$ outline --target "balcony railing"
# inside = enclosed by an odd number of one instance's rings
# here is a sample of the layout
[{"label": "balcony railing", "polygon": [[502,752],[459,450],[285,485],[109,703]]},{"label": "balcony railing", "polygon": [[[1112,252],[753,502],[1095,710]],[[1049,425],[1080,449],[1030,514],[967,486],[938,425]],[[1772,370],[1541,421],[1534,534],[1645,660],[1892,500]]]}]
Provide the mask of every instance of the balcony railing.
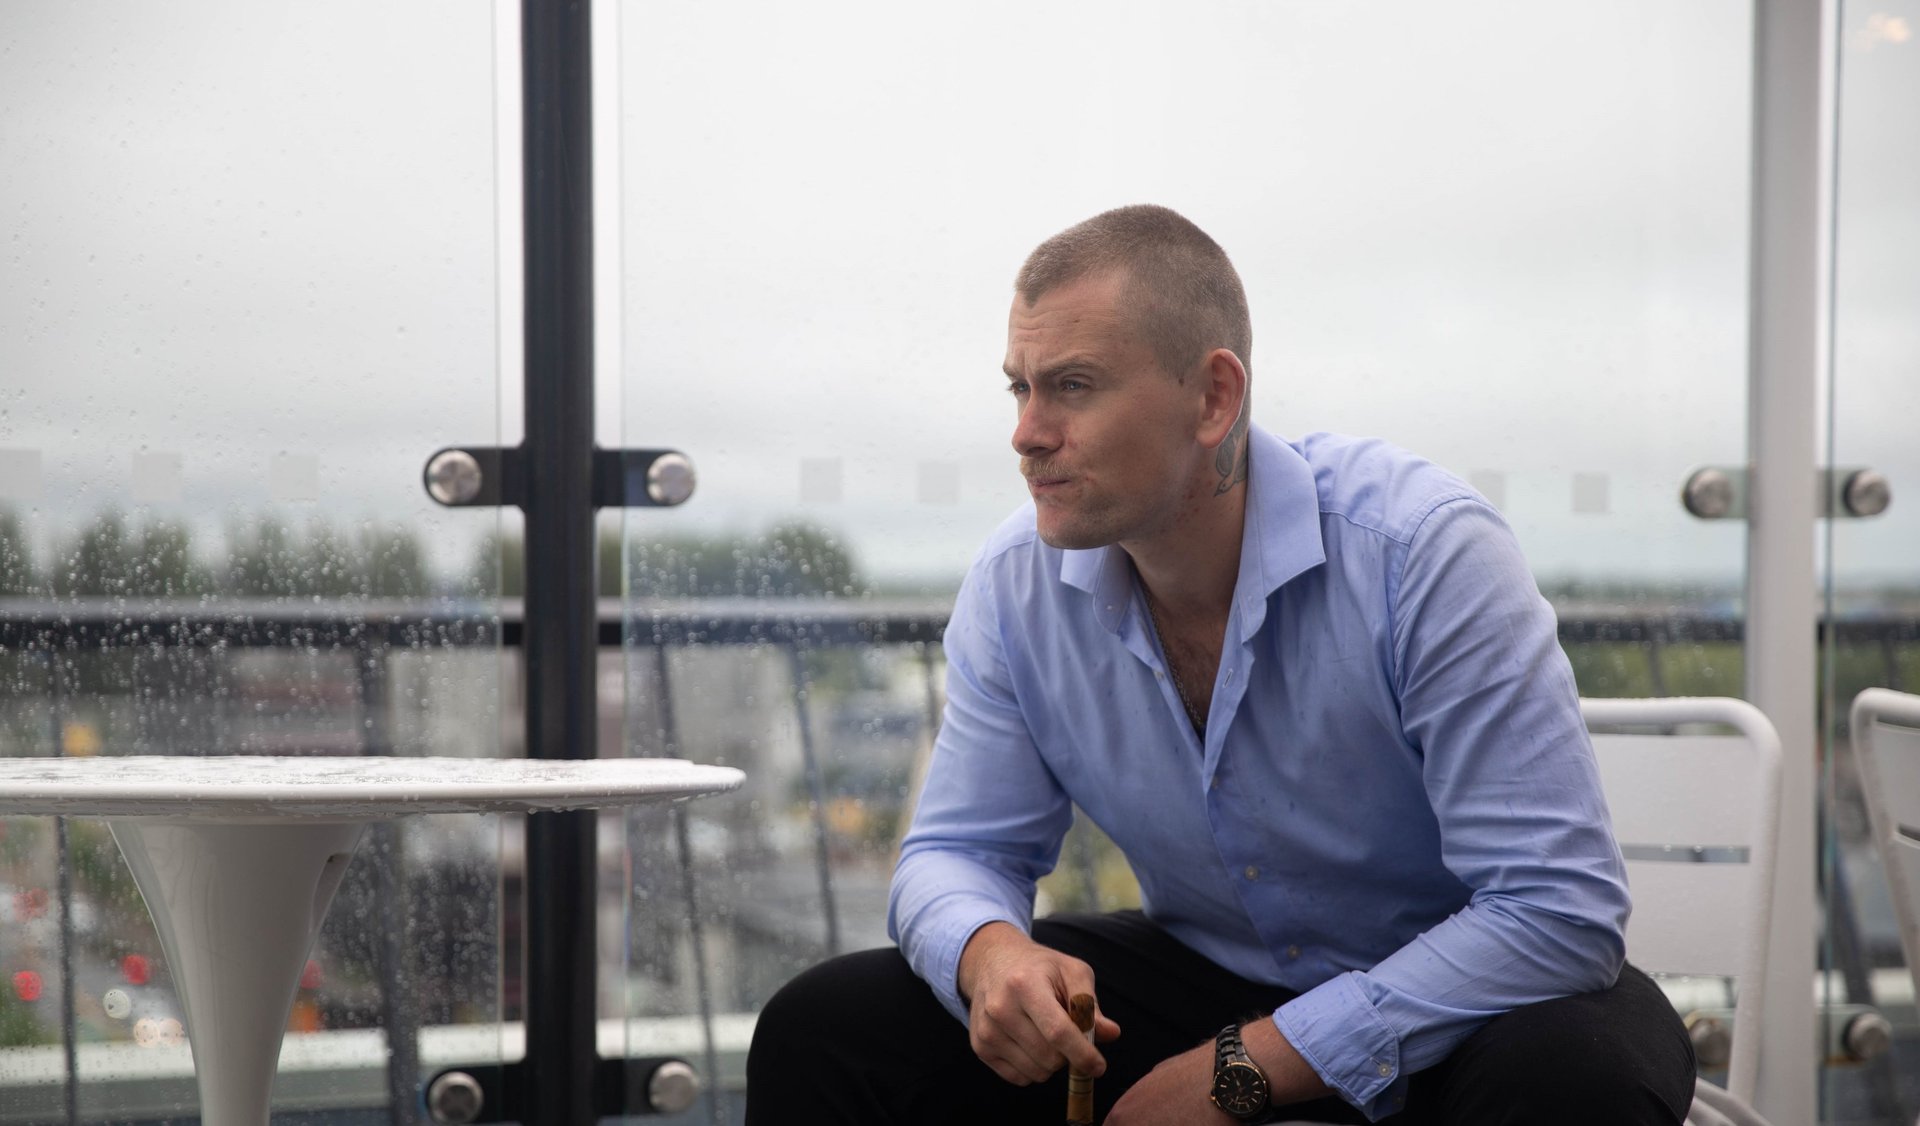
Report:
[{"label": "balcony railing", "polygon": [[[737,1083],[756,988],[741,986],[729,1002],[709,966],[787,941],[780,964],[799,963],[874,939],[878,886],[851,880],[844,855],[843,802],[889,793],[866,809],[883,846],[896,838],[909,787],[897,775],[884,787],[861,775],[860,748],[834,745],[837,722],[858,718],[865,733],[921,757],[939,723],[941,674],[938,645],[949,605],[945,600],[766,600],[600,601],[598,631],[607,669],[625,670],[628,690],[649,697],[643,717],[617,692],[601,691],[602,718],[630,726],[625,753],[698,753],[702,734],[684,727],[670,654],[752,652],[770,689],[755,707],[788,713],[807,828],[790,865],[770,873],[783,897],[736,889],[729,934],[717,945],[703,900],[729,867],[699,860],[698,823],[680,806],[670,816],[671,892],[684,910],[695,1014],[618,1024],[621,1041],[675,1029],[663,1050],[688,1051],[723,1088]],[[120,659],[156,661],[178,675],[188,698],[218,682],[217,666],[250,651],[336,660],[343,688],[322,676],[300,689],[313,717],[340,719],[249,741],[229,732],[216,743],[193,744],[191,722],[144,742],[138,734],[110,751],[149,753],[284,751],[359,754],[417,753],[412,738],[395,736],[394,661],[409,655],[498,651],[510,661],[523,636],[519,601],[63,600],[0,599],[0,658],[12,675],[0,678],[0,707],[44,709],[46,722],[0,727],[0,752],[63,754],[61,717],[76,708],[143,692],[132,677],[84,684],[87,662]],[[376,956],[378,1027],[292,1037],[285,1094],[288,1108],[332,1107],[417,1122],[418,1083],[480,1039],[510,1054],[516,994],[510,892],[501,898],[502,1020],[451,1026],[417,1020],[395,949]],[[1738,694],[1742,624],[1733,613],[1693,606],[1561,605],[1559,632],[1587,695]],[[144,1055],[124,1043],[78,1043],[70,979],[59,992],[65,1006],[59,1043],[0,1051],[0,1123],[49,1121],[72,1077],[112,1075],[87,1102],[112,1104],[118,1121],[180,1105],[187,1072],[162,1049]],[[1920,615],[1860,614],[1819,626],[1834,642],[1842,677],[1899,688],[1920,669]],[[1113,863],[1097,833],[1078,825],[1049,891],[1058,907],[1108,905]],[[863,713],[860,696],[821,682],[830,654],[888,653],[893,732],[875,735],[890,719]],[[310,1047],[346,1075],[385,1069],[384,1098],[336,1075],[333,1085],[297,1078]],[[1861,984],[1889,957],[1889,944],[1852,938],[1851,919],[1837,919]],[[405,890],[382,878],[371,889],[375,919],[403,913]],[[57,890],[63,950],[74,942],[71,880]],[[515,876],[511,854],[497,860],[510,887]],[[903,680],[916,702],[902,719]],[[231,691],[219,700],[228,713],[240,710]],[[728,1117],[717,1100],[708,1106],[715,1123]],[[822,713],[822,700],[837,699],[833,717]]]}]

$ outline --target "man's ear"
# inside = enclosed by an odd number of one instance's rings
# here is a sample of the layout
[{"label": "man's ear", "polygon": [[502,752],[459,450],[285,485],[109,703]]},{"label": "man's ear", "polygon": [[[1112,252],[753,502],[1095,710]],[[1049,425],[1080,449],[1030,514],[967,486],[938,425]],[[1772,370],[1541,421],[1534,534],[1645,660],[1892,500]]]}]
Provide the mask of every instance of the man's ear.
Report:
[{"label": "man's ear", "polygon": [[1196,438],[1205,448],[1215,448],[1228,439],[1246,409],[1249,386],[1248,374],[1240,359],[1229,349],[1217,348],[1207,355],[1200,373],[1204,397]]}]

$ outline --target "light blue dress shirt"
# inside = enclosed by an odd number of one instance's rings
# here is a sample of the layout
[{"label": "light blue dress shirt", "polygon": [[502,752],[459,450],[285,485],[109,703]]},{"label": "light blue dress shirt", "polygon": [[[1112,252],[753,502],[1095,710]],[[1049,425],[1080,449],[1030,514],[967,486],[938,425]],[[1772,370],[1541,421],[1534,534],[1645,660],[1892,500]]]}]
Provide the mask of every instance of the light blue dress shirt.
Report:
[{"label": "light blue dress shirt", "polygon": [[1036,879],[1053,869],[1076,802],[1123,850],[1140,882],[1144,913],[1191,948],[1239,975],[1301,992],[1272,1015],[1280,1031],[1331,1087],[1376,1120],[1402,1107],[1409,1075],[1438,1062],[1491,1016],[1527,1003],[1609,987],[1622,966],[1629,897],[1569,666],[1557,642],[1555,622],[1501,516],[1453,475],[1383,442],[1319,434],[1291,444],[1254,427],[1241,563],[1203,742],[1187,719],[1167,671],[1130,559],[1119,547],[1061,551],[1039,541],[1031,504],[1000,526],[969,571],[945,635],[949,698],[925,785],[893,880],[888,927],[912,965],[956,1017],[967,1018],[955,984],[960,952],[976,929],[996,919],[1029,929]]}]

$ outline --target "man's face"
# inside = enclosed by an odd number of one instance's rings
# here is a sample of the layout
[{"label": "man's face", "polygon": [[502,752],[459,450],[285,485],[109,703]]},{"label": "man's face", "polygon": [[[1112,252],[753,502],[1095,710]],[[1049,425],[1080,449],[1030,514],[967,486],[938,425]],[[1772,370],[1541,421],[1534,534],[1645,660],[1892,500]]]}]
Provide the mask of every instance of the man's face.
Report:
[{"label": "man's face", "polygon": [[1006,372],[1019,412],[1012,440],[1036,506],[1039,535],[1057,548],[1089,548],[1149,537],[1172,529],[1182,511],[1196,456],[1205,457],[1194,439],[1203,399],[1194,380],[1184,386],[1161,367],[1148,343],[1127,316],[1122,299],[1126,276],[1116,271],[1071,282],[1046,292],[1030,307],[1016,293],[1010,316]]}]

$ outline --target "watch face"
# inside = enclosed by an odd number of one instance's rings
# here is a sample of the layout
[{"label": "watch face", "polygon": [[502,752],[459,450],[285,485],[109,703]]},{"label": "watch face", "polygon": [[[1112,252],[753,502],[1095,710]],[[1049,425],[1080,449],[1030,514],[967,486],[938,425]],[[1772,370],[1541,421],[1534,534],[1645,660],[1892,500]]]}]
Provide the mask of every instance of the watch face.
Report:
[{"label": "watch face", "polygon": [[1259,1113],[1267,1107],[1269,1096],[1267,1081],[1256,1068],[1237,1062],[1229,1062],[1216,1073],[1212,1094],[1213,1100],[1222,1110],[1237,1117],[1244,1117]]}]

